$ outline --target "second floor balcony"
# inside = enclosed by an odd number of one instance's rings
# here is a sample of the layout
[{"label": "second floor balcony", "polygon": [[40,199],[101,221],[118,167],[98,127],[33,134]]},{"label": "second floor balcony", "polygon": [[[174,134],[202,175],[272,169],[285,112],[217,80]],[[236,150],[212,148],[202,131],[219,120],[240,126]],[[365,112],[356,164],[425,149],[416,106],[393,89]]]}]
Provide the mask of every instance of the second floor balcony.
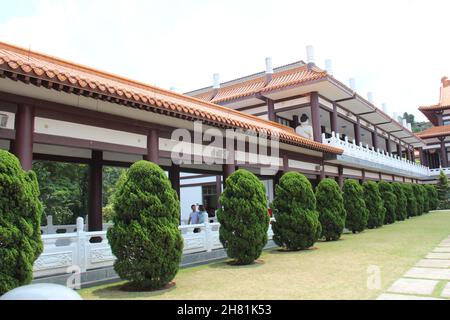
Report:
[{"label": "second floor balcony", "polygon": [[430,169],[423,165],[401,158],[400,157],[386,152],[382,150],[371,148],[362,145],[362,142],[358,145],[354,142],[356,141],[350,142],[347,137],[341,140],[339,133],[335,133],[333,132],[330,138],[326,138],[324,133],[322,136],[322,143],[332,146],[340,148],[344,150],[343,154],[337,156],[336,161],[352,165],[366,169],[378,170],[393,174],[403,174],[410,177],[417,178],[424,178],[430,176]]}]

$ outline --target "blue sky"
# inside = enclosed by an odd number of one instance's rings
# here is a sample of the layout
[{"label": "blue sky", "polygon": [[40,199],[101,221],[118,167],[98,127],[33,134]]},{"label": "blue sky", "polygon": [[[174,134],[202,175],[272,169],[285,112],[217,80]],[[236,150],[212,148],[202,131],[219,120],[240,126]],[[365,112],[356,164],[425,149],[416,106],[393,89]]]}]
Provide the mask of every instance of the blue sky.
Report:
[{"label": "blue sky", "polygon": [[218,72],[223,81],[263,70],[265,57],[272,56],[274,67],[306,58],[305,45],[314,45],[316,63],[323,68],[325,59],[332,59],[334,75],[346,84],[351,76],[356,78],[356,89],[363,96],[372,90],[376,104],[387,103],[389,112],[412,112],[421,119],[425,118],[416,110],[419,105],[437,103],[439,95],[440,78],[445,75],[450,76],[448,29],[448,16],[450,1],[381,0],[375,1],[277,0],[177,1],[89,0],[68,1],[60,0],[22,0],[10,1],[0,0],[0,40],[44,52],[165,88],[173,87],[182,92],[210,85],[213,73]]}]

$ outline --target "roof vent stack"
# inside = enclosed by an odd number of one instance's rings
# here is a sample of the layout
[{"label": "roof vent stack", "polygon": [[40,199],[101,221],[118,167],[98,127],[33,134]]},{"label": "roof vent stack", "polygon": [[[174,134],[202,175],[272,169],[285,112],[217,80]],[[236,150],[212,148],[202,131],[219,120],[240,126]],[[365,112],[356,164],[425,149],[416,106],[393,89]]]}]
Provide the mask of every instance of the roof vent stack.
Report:
[{"label": "roof vent stack", "polygon": [[356,90],[356,85],[355,78],[350,78],[349,80],[349,84],[350,88],[354,91]]},{"label": "roof vent stack", "polygon": [[382,103],[382,108],[383,112],[387,114],[388,113],[387,108],[387,104],[386,103]]},{"label": "roof vent stack", "polygon": [[220,89],[220,77],[219,73],[214,73],[213,76],[213,89]]},{"label": "roof vent stack", "polygon": [[412,130],[411,123],[407,123],[407,127],[411,132]]},{"label": "roof vent stack", "polygon": [[367,98],[370,103],[373,103],[373,93],[372,92],[368,92],[367,94]]},{"label": "roof vent stack", "polygon": [[325,62],[325,69],[329,75],[333,75],[332,64],[332,63],[331,59],[326,59]]},{"label": "roof vent stack", "polygon": [[402,123],[403,127],[407,128],[407,120],[403,118],[402,119]]},{"label": "roof vent stack", "polygon": [[393,119],[398,122],[399,121],[398,117],[398,113],[397,112],[393,112]]},{"label": "roof vent stack", "polygon": [[266,57],[265,61],[266,67],[266,72],[265,70],[266,78],[266,84],[270,82],[272,78],[273,72],[272,58],[270,57]]}]

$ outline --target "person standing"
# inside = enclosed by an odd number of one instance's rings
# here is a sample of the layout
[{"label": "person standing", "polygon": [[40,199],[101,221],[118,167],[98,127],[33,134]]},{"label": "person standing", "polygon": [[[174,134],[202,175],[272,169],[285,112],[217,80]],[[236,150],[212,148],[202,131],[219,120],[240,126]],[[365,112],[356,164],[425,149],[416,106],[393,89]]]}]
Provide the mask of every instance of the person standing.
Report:
[{"label": "person standing", "polygon": [[312,127],[309,123],[309,119],[307,115],[303,113],[300,119],[300,125],[295,128],[295,132],[299,135],[303,137],[308,139],[313,140],[313,131]]}]

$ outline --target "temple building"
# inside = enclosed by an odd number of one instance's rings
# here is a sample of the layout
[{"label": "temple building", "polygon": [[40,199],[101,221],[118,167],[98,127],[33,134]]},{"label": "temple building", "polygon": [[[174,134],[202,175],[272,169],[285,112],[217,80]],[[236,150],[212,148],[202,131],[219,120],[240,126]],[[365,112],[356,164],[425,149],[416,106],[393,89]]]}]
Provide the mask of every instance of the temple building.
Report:
[{"label": "temple building", "polygon": [[441,168],[448,174],[449,160],[448,148],[450,145],[450,81],[444,76],[441,80],[440,94],[438,104],[418,107],[419,109],[428,119],[432,124],[434,126],[416,134],[425,142],[425,146],[419,149],[421,161],[424,165],[429,167],[434,175],[438,174]]},{"label": "temple building", "polygon": [[[269,201],[273,199],[274,187],[284,171],[302,172],[314,185],[327,176],[342,184],[345,179],[409,182],[416,183],[429,180],[429,168],[415,161],[414,148],[427,150],[430,165],[438,166],[431,157],[433,147],[444,155],[446,167],[448,156],[442,152],[443,139],[413,134],[407,124],[398,121],[334,77],[330,71],[323,70],[313,63],[300,61],[273,69],[271,60],[267,58],[265,71],[223,83],[215,76],[213,86],[181,94],[65,60],[0,42],[0,148],[15,153],[25,171],[31,169],[36,161],[45,161],[83,164],[88,167],[87,226],[79,219],[76,226],[52,226],[51,221],[43,228],[44,251],[35,263],[34,272],[36,278],[65,273],[73,265],[79,265],[82,272],[100,268],[111,268],[114,259],[107,241],[102,216],[102,171],[105,166],[126,167],[143,158],[158,164],[165,170],[174,188],[180,196],[181,208],[180,230],[184,233],[184,255],[207,252],[221,248],[217,223],[194,227],[185,225],[192,203],[204,204],[208,210],[216,210],[226,177],[240,167],[256,174],[264,184]],[[428,115],[435,125],[446,127],[446,105],[440,111]],[[174,150],[183,151],[182,162],[174,156]],[[230,138],[226,135],[230,130],[239,134]],[[64,230],[65,235],[54,235],[55,230]],[[206,232],[193,233],[196,227]]]}]

